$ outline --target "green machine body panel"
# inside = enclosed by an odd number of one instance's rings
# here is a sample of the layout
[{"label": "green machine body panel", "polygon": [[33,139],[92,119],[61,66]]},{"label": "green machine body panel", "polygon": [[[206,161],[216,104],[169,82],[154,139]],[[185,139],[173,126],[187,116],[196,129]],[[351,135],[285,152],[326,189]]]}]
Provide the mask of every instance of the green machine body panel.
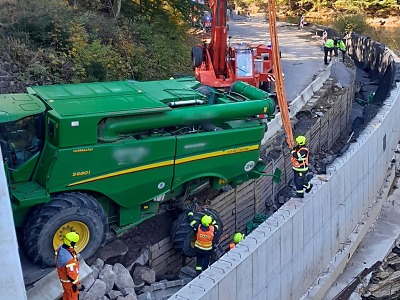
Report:
[{"label": "green machine body panel", "polygon": [[[251,171],[259,167],[260,146],[265,130],[265,125],[260,118],[261,115],[271,115],[275,106],[273,100],[257,89],[251,89],[245,84],[237,83],[235,93],[224,93],[202,85],[192,77],[178,79],[144,82],[124,81],[30,87],[27,94],[9,95],[0,95],[0,137],[4,160],[8,162],[9,184],[15,219],[20,226],[30,207],[50,201],[51,195],[71,191],[83,191],[99,198],[103,206],[112,203],[113,209],[105,209],[116,213],[117,227],[137,224],[155,214],[160,203],[185,192],[184,185],[198,179],[222,183],[213,185],[218,187],[226,183],[238,183],[255,176]],[[7,132],[7,136],[2,136],[1,132]]]}]

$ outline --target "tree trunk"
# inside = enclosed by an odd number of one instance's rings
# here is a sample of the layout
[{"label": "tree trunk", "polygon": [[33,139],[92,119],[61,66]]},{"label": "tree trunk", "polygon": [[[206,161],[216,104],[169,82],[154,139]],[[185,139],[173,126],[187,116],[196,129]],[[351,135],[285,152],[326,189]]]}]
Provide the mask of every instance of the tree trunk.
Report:
[{"label": "tree trunk", "polygon": [[122,0],[116,0],[115,2],[114,0],[113,7],[113,11],[116,18],[120,15],[121,7]]}]

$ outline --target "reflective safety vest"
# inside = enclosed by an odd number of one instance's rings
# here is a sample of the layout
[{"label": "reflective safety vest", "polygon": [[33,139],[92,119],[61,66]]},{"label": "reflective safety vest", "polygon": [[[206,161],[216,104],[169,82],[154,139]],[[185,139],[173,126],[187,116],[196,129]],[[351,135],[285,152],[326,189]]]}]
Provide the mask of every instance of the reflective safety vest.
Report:
[{"label": "reflective safety vest", "polygon": [[[309,156],[309,152],[307,148],[303,147],[297,150],[292,152],[292,153],[295,152],[297,153],[297,158],[292,155],[291,158],[292,165],[292,169],[296,171],[303,172],[308,171]],[[307,155],[306,153],[305,157],[302,157],[301,152],[302,151],[306,151]]]},{"label": "reflective safety vest", "polygon": [[346,47],[344,42],[342,41],[344,40],[340,40],[340,41],[338,46],[341,51],[346,51]]},{"label": "reflective safety vest", "polygon": [[199,225],[197,232],[196,240],[195,243],[195,247],[199,248],[200,249],[208,251],[208,250],[212,250],[212,246],[214,235],[214,226],[212,225],[211,224],[208,228],[210,229],[207,231],[203,231],[201,227],[201,225]]},{"label": "reflective safety vest", "polygon": [[332,39],[327,39],[325,43],[325,47],[328,48],[334,48],[334,40]]},{"label": "reflective safety vest", "polygon": [[67,249],[61,246],[55,251],[56,259],[56,267],[59,279],[62,283],[69,282],[76,285],[80,283],[79,280],[79,271],[80,267],[75,250],[71,248]]}]

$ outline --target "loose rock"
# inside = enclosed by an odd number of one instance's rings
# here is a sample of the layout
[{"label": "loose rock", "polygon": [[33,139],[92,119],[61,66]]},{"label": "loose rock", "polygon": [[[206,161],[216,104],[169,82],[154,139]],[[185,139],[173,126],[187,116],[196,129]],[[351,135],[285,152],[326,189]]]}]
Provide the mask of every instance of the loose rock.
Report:
[{"label": "loose rock", "polygon": [[113,268],[111,265],[106,264],[100,272],[99,275],[99,279],[106,283],[106,293],[110,292],[113,288],[116,278],[116,274],[114,273]]},{"label": "loose rock", "polygon": [[98,300],[102,298],[106,292],[106,284],[102,281],[98,279],[97,279],[92,286],[88,291],[83,300]]},{"label": "loose rock", "polygon": [[128,252],[128,248],[126,244],[121,240],[117,239],[100,249],[97,254],[100,259],[104,261],[108,260],[107,259],[119,256],[123,256],[124,255]]},{"label": "loose rock", "polygon": [[134,269],[133,276],[135,278],[139,278],[143,280],[146,284],[151,284],[155,282],[155,271],[145,266],[138,266]]},{"label": "loose rock", "polygon": [[100,269],[101,271],[104,266],[104,261],[102,259],[98,258],[97,258],[95,262],[90,266],[92,267],[96,267],[99,271]]},{"label": "loose rock", "polygon": [[81,298],[79,299],[84,299],[84,297],[87,293],[88,291],[93,285],[95,281],[93,275],[89,275],[89,276],[85,278],[82,282],[82,283],[85,287],[85,290],[81,292],[80,293],[79,297]]},{"label": "loose rock", "polygon": [[117,291],[113,290],[109,292],[108,295],[108,296],[110,300],[114,300],[118,298],[118,297],[124,295],[119,291]]},{"label": "loose rock", "polygon": [[116,275],[115,284],[119,290],[125,288],[130,288],[134,289],[135,285],[131,276],[128,271],[122,264],[118,263],[114,265],[113,270]]},{"label": "loose rock", "polygon": [[124,297],[120,296],[116,299],[118,300],[137,300],[137,299],[136,295],[132,294],[128,294],[128,295]]}]

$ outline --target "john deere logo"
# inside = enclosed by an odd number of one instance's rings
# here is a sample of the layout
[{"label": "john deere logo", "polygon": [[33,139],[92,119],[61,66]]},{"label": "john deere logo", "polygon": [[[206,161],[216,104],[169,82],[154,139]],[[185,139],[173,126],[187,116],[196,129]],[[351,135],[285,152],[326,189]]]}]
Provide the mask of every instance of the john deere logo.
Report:
[{"label": "john deere logo", "polygon": [[255,162],[254,161],[251,161],[247,162],[244,168],[245,171],[247,172],[251,171],[254,167],[255,166]]}]

